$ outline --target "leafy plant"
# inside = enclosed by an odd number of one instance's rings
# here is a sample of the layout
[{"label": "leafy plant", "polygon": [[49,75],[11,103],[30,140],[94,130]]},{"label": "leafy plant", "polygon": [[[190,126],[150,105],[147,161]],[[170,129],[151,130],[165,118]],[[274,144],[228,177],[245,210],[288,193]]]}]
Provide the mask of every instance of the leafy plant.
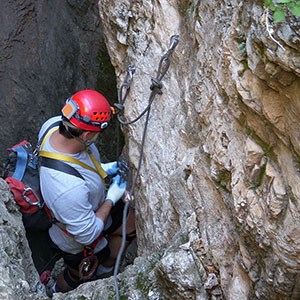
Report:
[{"label": "leafy plant", "polygon": [[300,1],[298,0],[263,0],[263,1],[273,12],[273,14],[274,22],[277,23],[283,20],[289,11],[295,16],[300,16]]}]

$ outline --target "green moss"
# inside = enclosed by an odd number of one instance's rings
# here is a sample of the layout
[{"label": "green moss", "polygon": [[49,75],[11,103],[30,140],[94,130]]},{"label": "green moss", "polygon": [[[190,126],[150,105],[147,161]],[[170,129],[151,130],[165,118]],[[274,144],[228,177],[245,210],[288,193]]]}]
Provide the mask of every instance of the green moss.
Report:
[{"label": "green moss", "polygon": [[237,43],[237,50],[236,52],[242,65],[243,65],[243,71],[242,69],[239,73],[239,76],[242,76],[244,73],[246,69],[248,69],[248,59],[246,44],[246,36],[244,32],[242,31],[237,31],[237,33],[235,39]]},{"label": "green moss", "polygon": [[150,272],[151,271],[156,267],[161,258],[161,256],[157,257],[151,257],[151,259],[149,259],[148,271]]},{"label": "green moss", "polygon": [[224,170],[220,170],[217,177],[217,180],[215,181],[217,185],[227,192],[230,192],[231,188],[231,172],[228,171],[228,170],[222,169]]},{"label": "green moss", "polygon": [[[277,157],[274,151],[273,146],[270,145],[264,141],[255,133],[253,129],[252,129],[248,126],[246,126],[246,134],[249,136],[263,149],[265,157],[270,159],[275,162],[277,161]],[[254,189],[262,186],[266,171],[266,167],[267,161],[266,159],[266,163],[261,166],[259,170],[257,178],[256,178],[255,182],[251,182],[250,188]]]},{"label": "green moss", "polygon": [[238,55],[243,57],[247,56],[246,45],[246,43],[247,42],[243,41],[242,42],[238,44]]},{"label": "green moss", "polygon": [[263,149],[264,153],[265,156],[273,160],[273,161],[277,161],[277,157],[275,153],[272,145],[270,145],[261,139],[255,132],[255,131],[248,126],[246,124],[245,130],[246,128],[246,134],[249,136]]},{"label": "green moss", "polygon": [[[106,287],[109,288],[106,290],[105,295],[107,300],[115,300],[116,298],[116,291],[114,285],[110,285]],[[103,291],[98,289],[93,292],[93,299],[102,299],[103,297]]]},{"label": "green moss", "polygon": [[264,164],[259,170],[259,172],[255,182],[251,182],[250,189],[255,189],[261,187],[262,187],[263,183],[263,181],[266,171],[266,164]]},{"label": "green moss", "polygon": [[142,272],[137,275],[136,284],[136,289],[140,291],[144,296],[147,296],[149,292],[150,287],[150,283],[148,278],[147,276],[148,272],[146,273],[142,273]]}]

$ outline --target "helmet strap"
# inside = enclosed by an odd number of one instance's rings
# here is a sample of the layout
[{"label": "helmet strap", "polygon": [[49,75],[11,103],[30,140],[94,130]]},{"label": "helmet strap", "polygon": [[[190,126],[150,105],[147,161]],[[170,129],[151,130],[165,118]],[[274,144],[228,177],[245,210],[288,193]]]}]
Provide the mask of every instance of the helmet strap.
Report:
[{"label": "helmet strap", "polygon": [[79,137],[75,137],[73,138],[83,144],[86,148],[90,146],[90,145],[94,142],[90,140],[85,140]]},{"label": "helmet strap", "polygon": [[84,145],[88,147],[95,142],[96,142],[97,139],[100,133],[101,132],[96,132],[96,133],[91,139],[87,140],[84,141],[83,139],[79,138],[80,139],[83,141]]},{"label": "helmet strap", "polygon": [[62,121],[64,126],[67,131],[74,139],[78,141],[86,147],[88,147],[96,141],[98,137],[100,132],[97,132],[97,134],[95,134],[93,138],[88,140],[85,140],[80,137],[75,136],[69,131],[69,127],[71,127],[78,128],[72,125],[73,124],[68,124],[64,121]]}]

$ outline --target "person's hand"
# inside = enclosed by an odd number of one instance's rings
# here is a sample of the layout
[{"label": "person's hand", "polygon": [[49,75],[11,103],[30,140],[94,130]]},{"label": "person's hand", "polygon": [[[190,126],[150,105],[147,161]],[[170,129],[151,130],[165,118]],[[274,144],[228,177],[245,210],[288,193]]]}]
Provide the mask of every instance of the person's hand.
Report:
[{"label": "person's hand", "polygon": [[117,161],[113,161],[115,162],[103,163],[101,163],[101,165],[104,170],[107,174],[108,175],[113,175],[117,174],[117,173],[119,169],[119,165]]},{"label": "person's hand", "polygon": [[121,183],[121,179],[120,175],[118,175],[113,178],[112,183],[109,188],[106,196],[106,200],[104,201],[108,201],[112,202],[113,206],[120,200],[124,193],[126,189],[126,181],[122,181]]}]

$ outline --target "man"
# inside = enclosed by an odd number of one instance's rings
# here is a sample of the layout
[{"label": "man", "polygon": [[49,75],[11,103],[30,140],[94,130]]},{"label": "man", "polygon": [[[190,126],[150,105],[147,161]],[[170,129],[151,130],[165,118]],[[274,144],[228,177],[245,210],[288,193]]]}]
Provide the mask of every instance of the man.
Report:
[{"label": "man", "polygon": [[[78,171],[81,177],[46,167],[42,165],[40,169],[40,181],[41,191],[45,202],[55,220],[49,231],[52,246],[64,259],[65,269],[58,277],[53,289],[54,292],[66,292],[75,288],[83,282],[79,269],[84,258],[88,255],[87,250],[94,253],[100,263],[98,270],[103,272],[112,270],[121,242],[121,225],[123,201],[119,201],[125,192],[126,184],[119,175],[116,175],[118,171],[118,164],[114,162],[101,165],[108,175],[114,176],[111,184],[107,191],[99,173],[100,155],[94,143],[99,135],[108,125],[112,114],[110,105],[103,95],[93,90],[81,90],[67,100],[62,110],[62,116],[52,118],[43,125],[39,133],[39,140],[43,137],[45,133],[51,126],[59,121],[59,125],[47,133],[40,148],[40,155],[49,153],[67,156],[67,163]],[[127,218],[126,232],[131,233],[135,231],[134,212],[130,209]]]}]

